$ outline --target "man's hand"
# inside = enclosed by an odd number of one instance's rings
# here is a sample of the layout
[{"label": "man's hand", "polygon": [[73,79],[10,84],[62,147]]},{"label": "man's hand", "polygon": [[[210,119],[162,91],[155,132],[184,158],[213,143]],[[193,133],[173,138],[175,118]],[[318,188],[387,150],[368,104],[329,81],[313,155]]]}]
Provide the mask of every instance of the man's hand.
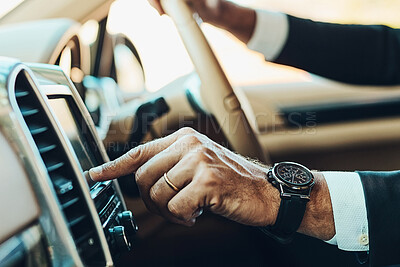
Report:
[{"label": "man's hand", "polygon": [[[250,40],[255,27],[256,15],[254,10],[240,6],[225,0],[181,0],[187,2],[200,16],[205,21],[230,32],[243,42],[246,43]],[[165,13],[161,5],[160,0],[148,0],[149,2],[161,15]]]},{"label": "man's hand", "polygon": [[[276,219],[280,203],[279,191],[266,180],[266,176],[268,168],[260,164],[248,160],[230,151],[190,128],[183,128],[168,136],[137,147],[115,160],[89,170],[89,174],[94,181],[101,181],[113,179],[136,172],[136,181],[143,199],[149,210],[159,214],[173,222],[189,226],[193,225],[204,208],[237,222],[253,226],[262,226],[273,225]],[[332,208],[328,187],[322,174],[314,171],[315,184],[311,193],[311,200],[308,204],[299,232],[324,240],[330,240],[335,233]],[[177,192],[172,188],[178,187]],[[165,173],[168,180],[163,177]],[[173,186],[168,185],[169,181]]]},{"label": "man's hand", "polygon": [[[224,9],[227,4],[230,4],[226,1],[222,0],[181,0],[187,2],[202,18],[205,21],[212,23],[218,22],[223,14]],[[148,0],[151,5],[161,14],[159,15],[165,14],[165,13],[161,5],[160,0]]]},{"label": "man's hand", "polygon": [[[125,175],[136,172],[136,181],[143,199],[149,210],[157,213],[174,222],[189,226],[194,224],[204,207],[215,213],[243,224],[258,226],[274,224],[280,202],[279,193],[266,179],[267,168],[259,164],[253,163],[217,144],[206,137],[189,128],[183,128],[173,134],[135,148],[119,158],[89,171],[91,178],[96,181],[112,179]],[[168,184],[164,177],[164,172],[172,184],[179,188],[178,193]]]},{"label": "man's hand", "polygon": [[[220,27],[227,26],[228,22],[228,18],[229,13],[234,12],[239,6],[227,1],[223,0],[181,0],[187,2],[191,6],[193,10],[197,12],[204,21],[215,25]],[[165,14],[165,13],[161,5],[160,0],[148,0],[151,5],[161,14],[159,15]],[[234,20],[229,20],[231,22]]]}]

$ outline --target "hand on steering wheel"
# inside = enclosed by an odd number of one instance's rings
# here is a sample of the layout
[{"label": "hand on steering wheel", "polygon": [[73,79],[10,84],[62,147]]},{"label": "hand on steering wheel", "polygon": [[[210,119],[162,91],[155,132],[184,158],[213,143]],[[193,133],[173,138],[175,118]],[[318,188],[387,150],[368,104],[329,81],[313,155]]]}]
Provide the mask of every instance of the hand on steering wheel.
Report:
[{"label": "hand on steering wheel", "polygon": [[[226,1],[218,0],[193,0],[189,2],[182,0],[152,0],[151,2],[161,13],[165,11],[174,21],[199,76],[201,81],[200,100],[207,111],[215,117],[233,149],[243,155],[258,159],[264,162],[268,162],[268,157],[262,149],[258,141],[255,131],[250,124],[234,91],[199,26],[193,17],[193,12],[187,3],[191,3],[197,10],[209,19],[211,18],[215,21],[225,13],[220,10],[223,4],[235,5]],[[239,12],[244,16],[251,13]]]},{"label": "hand on steering wheel", "polygon": [[[219,24],[222,13],[222,5],[226,4],[226,1],[222,0],[192,0],[186,2],[193,7],[203,20],[214,24]],[[165,12],[160,2],[160,0],[148,0],[151,5],[161,14],[159,15],[165,14]]]}]

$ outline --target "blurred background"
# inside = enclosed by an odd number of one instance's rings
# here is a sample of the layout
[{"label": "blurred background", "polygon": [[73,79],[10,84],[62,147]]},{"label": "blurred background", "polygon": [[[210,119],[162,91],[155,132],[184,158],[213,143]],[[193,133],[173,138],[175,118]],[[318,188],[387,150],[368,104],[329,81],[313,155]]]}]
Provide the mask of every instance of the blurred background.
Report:
[{"label": "blurred background", "polygon": [[[174,26],[171,20],[166,16],[161,16],[148,4],[147,0],[116,0],[112,6],[108,21],[108,29],[113,33],[122,33],[130,38],[138,51],[143,65],[146,79],[145,84],[145,89],[154,92],[181,76],[192,72],[193,67]],[[343,23],[382,24],[394,27],[400,27],[400,17],[398,13],[400,2],[395,0],[260,0],[233,0],[232,2],[257,8],[280,11],[297,16],[321,21]],[[236,86],[245,85],[253,85],[277,82],[290,82],[291,77],[296,80],[309,78],[307,74],[303,72],[265,62],[261,56],[246,49],[246,46],[239,42],[229,34],[204,23],[203,29],[222,64],[230,80]],[[21,3],[28,0],[0,0],[0,18]],[[86,34],[89,42],[97,37],[89,36],[97,26],[97,22],[89,21],[86,26],[86,31],[81,32],[84,39]],[[138,91],[142,90],[143,86],[137,86]],[[130,62],[121,62],[121,64],[130,64]]]},{"label": "blurred background", "polygon": [[[177,78],[192,71],[193,67],[173,24],[167,16],[161,16],[144,0],[117,0],[112,6],[109,18],[108,25],[111,32],[126,34],[134,43],[141,57],[145,72],[147,90],[156,91]],[[328,22],[373,24],[383,24],[395,27],[400,26],[400,17],[398,13],[400,2],[393,0],[382,1],[378,0],[235,0],[236,3],[262,9],[270,9],[285,12],[292,15]],[[230,35],[223,31],[209,25],[205,24],[203,29],[221,62],[231,81],[235,86],[276,82],[288,81],[288,79],[308,79],[307,75],[302,72],[264,62],[263,58],[259,55],[246,49],[246,47]]]}]

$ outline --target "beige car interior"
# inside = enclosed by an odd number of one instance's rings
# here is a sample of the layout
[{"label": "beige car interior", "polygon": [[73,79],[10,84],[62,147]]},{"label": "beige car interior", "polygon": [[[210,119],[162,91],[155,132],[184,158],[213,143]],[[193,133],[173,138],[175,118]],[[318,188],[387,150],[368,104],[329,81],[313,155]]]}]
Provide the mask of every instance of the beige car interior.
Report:
[{"label": "beige car interior", "polygon": [[[6,172],[1,174],[2,183],[6,186],[2,186],[0,194],[2,203],[14,203],[10,205],[2,205],[0,210],[1,214],[9,214],[12,216],[4,216],[1,222],[0,233],[0,243],[6,240],[16,234],[22,229],[28,226],[39,218],[40,212],[40,208],[37,201],[26,174],[17,156],[6,140],[4,135],[0,135],[0,142],[2,149],[2,155],[1,167]],[[24,199],[19,199],[22,195]],[[16,209],[19,212],[15,212]]]},{"label": "beige car interior", "polygon": [[[397,165],[397,140],[399,131],[395,130],[397,117],[333,123],[293,129],[286,126],[278,108],[304,105],[378,101],[400,96],[400,87],[385,87],[359,86],[343,84],[310,74],[305,80],[298,74],[297,81],[291,78],[289,83],[276,83],[235,87],[234,90],[248,121],[255,133],[265,155],[269,155],[271,163],[282,159],[305,160],[303,164],[308,164],[317,169],[351,170],[356,169],[395,169]],[[54,63],[54,59],[67,40],[78,33],[76,24],[66,20],[50,21],[28,23],[26,27],[20,25],[2,26],[0,36],[10,38],[14,45],[0,44],[0,48],[12,57],[28,62]],[[216,60],[206,60],[214,57],[206,43],[200,47],[199,43],[205,43],[200,31],[181,29],[180,33],[195,65],[198,72],[201,65],[208,71],[212,64],[219,71],[210,71],[211,75],[203,74],[211,81],[201,81],[216,85],[210,76],[222,76],[216,79],[227,85],[214,87],[217,88],[229,87],[229,73],[226,80]],[[172,109],[169,114],[155,122],[153,133],[162,136],[165,128],[170,129],[163,120],[174,126],[179,113],[195,117],[195,113],[187,102],[184,90],[190,77],[183,78],[155,93],[165,95],[166,99],[176,110]],[[101,4],[97,1],[85,1],[85,5],[81,3],[79,12],[63,13],[65,17],[82,22],[95,18],[101,13],[106,13],[110,0]],[[166,7],[172,14],[179,29],[189,27],[197,28],[197,24],[181,1],[165,1],[172,7]],[[238,106],[234,98],[221,100],[224,104],[214,105],[207,101],[217,101],[215,95],[219,90],[212,89],[206,93],[202,93],[200,101],[204,104],[205,109],[223,108],[222,112],[214,112],[225,116],[227,105]],[[239,151],[248,156],[258,155],[257,148],[248,145],[247,141],[240,145],[244,138],[239,138],[234,141],[227,136],[233,147],[243,147]],[[20,15],[30,8],[29,3],[34,0],[20,6],[18,10],[0,20],[2,24],[21,20]],[[15,44],[24,44],[20,40],[25,37],[32,32],[29,50]],[[87,48],[80,44],[82,65],[88,64]],[[45,28],[49,33],[38,38],[34,32]],[[127,126],[132,118],[124,118],[119,114],[116,120],[124,120],[123,124]],[[129,103],[123,110],[135,109],[136,103]],[[302,72],[288,68],[287,75],[292,76],[293,72]],[[382,150],[389,156],[382,160]],[[48,18],[57,17],[57,13],[51,14]],[[83,65],[83,71],[87,74],[88,68]],[[180,19],[186,27],[180,27]],[[185,24],[184,20],[190,20],[192,23]],[[231,93],[222,93],[223,98]],[[218,123],[225,118],[217,118]],[[83,12],[96,9],[96,12]],[[26,20],[35,19],[27,16]],[[96,3],[99,9],[93,8]],[[205,92],[202,87],[199,92]],[[120,139],[124,140],[122,132]],[[247,152],[246,147],[252,148]],[[61,6],[60,10],[67,7]]]},{"label": "beige car interior", "polygon": [[[293,78],[271,83],[234,85],[229,73],[223,68],[224,62],[219,62],[202,31],[194,14],[183,0],[162,0],[162,5],[167,13],[173,20],[195,68],[195,72],[181,77],[154,93],[147,92],[140,96],[125,95],[114,90],[118,85],[115,81],[103,80],[95,91],[103,101],[102,108],[107,114],[98,125],[94,125],[87,110],[82,109],[90,104],[79,99],[79,90],[72,93],[64,88],[72,88],[72,83],[59,84],[59,92],[75,99],[95,139],[103,143],[97,144],[101,149],[101,161],[108,161],[107,150],[115,143],[128,143],[133,136],[130,131],[138,118],[135,113],[144,102],[163,97],[169,108],[168,112],[155,119],[147,133],[143,136],[143,142],[162,137],[183,126],[191,126],[214,140],[247,157],[256,158],[267,164],[282,161],[295,161],[317,170],[399,170],[400,154],[400,118],[398,114],[363,116],[354,113],[354,107],[374,107],[379,112],[379,106],[400,98],[400,86],[381,87],[349,85],[326,79],[300,70],[285,68],[282,72]],[[58,64],[66,48],[70,49],[70,72],[66,75],[76,84],[82,84],[85,78],[93,73],[93,54],[90,47],[81,40],[80,29],[89,19],[99,21],[106,17],[113,0],[73,0],[69,1],[29,0],[21,4],[12,12],[0,19],[0,40],[1,55],[16,59],[15,64],[23,74],[37,96],[47,98],[45,79],[57,83],[46,75],[46,64]],[[48,184],[50,180],[43,163],[35,163],[33,159],[41,157],[36,150],[28,148],[34,145],[33,141],[24,137],[15,141],[4,116],[0,124],[1,170],[0,181],[7,186],[0,186],[0,203],[14,203],[22,205],[0,205],[0,214],[10,214],[0,221],[0,250],[3,243],[11,244],[12,240],[27,240],[27,234],[35,236],[32,247],[43,241],[37,236],[45,234],[52,235],[53,239],[62,239],[60,247],[54,249],[53,266],[84,266],[84,262],[75,248],[75,239],[64,237],[70,226],[64,220],[54,193]],[[122,195],[116,182],[109,186],[121,202],[121,212],[132,210],[140,229],[137,236],[144,240],[156,240],[158,249],[168,245],[168,238],[186,236],[189,230],[170,225],[160,217],[150,214],[138,196]],[[92,224],[98,236],[89,242],[98,242],[106,266],[116,265],[107,244],[108,240],[101,230],[102,224],[98,219],[96,208],[79,167],[75,161],[73,176],[80,180],[78,188],[83,192],[84,206],[93,217]],[[239,230],[239,225],[230,225],[224,228],[225,220],[208,216],[192,235],[196,238],[205,233],[228,233]],[[110,73],[113,57],[113,36],[107,35],[103,40],[99,74]],[[0,104],[0,115],[14,116],[10,104]],[[151,258],[150,252],[145,253],[149,241],[143,241],[142,256]],[[24,136],[27,128],[17,126],[18,136]],[[7,92],[8,88],[0,88],[0,99],[7,99],[2,93]],[[52,124],[56,129],[63,128],[52,119]],[[59,68],[50,70],[62,76]],[[320,114],[327,116],[325,121],[320,121]],[[66,150],[71,150],[71,146],[63,143]],[[38,191],[45,192],[39,197],[34,193]],[[48,114],[52,114],[52,108],[45,108]],[[9,59],[1,58],[0,62],[9,62]],[[61,139],[68,139],[57,131]],[[40,104],[47,106],[47,102],[43,100]],[[217,226],[210,231],[209,225]],[[348,107],[347,113],[340,110]],[[160,257],[169,256],[160,252]],[[32,266],[38,263],[31,259]],[[39,10],[40,5],[48,8]]]}]

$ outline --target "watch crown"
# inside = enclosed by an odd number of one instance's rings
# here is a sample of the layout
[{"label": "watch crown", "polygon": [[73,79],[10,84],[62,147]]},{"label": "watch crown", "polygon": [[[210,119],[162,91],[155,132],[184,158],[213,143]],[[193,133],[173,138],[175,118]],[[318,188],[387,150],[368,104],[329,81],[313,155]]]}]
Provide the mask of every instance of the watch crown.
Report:
[{"label": "watch crown", "polygon": [[270,171],[267,175],[267,177],[266,177],[269,182],[272,182],[274,179],[271,174],[271,173]]}]

